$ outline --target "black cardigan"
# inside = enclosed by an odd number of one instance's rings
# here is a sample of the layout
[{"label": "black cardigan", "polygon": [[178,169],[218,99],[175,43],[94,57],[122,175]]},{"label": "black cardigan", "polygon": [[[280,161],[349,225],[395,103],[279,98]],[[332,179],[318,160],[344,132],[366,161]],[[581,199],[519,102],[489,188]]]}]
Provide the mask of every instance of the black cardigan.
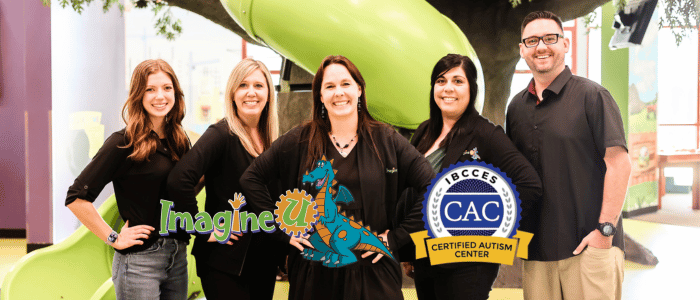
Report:
[{"label": "black cardigan", "polygon": [[[254,159],[244,148],[237,135],[230,133],[227,121],[223,119],[209,127],[189,152],[180,161],[171,172],[168,181],[168,189],[170,200],[174,202],[174,211],[188,212],[194,217],[198,211],[195,190],[195,186],[203,174],[205,177],[206,196],[205,209],[211,216],[218,212],[234,210],[227,201],[234,198],[234,193],[243,191],[238,180]],[[255,234],[247,233],[237,241],[233,241],[234,246],[207,241],[209,234],[196,234],[195,240],[192,252],[196,258],[198,264],[204,264],[224,272],[237,275],[241,274],[245,262],[249,268],[264,262],[276,263],[286,252],[277,245],[271,244],[265,232]],[[263,254],[267,255],[266,261],[253,261],[245,257],[253,255],[257,257]],[[249,205],[244,205],[240,211],[251,211]],[[271,192],[278,192],[276,188]]]},{"label": "black cardigan", "polygon": [[[466,111],[464,116],[455,124],[458,130],[450,143],[446,147],[446,154],[442,164],[443,169],[455,163],[474,160],[468,152],[476,147],[481,161],[488,163],[498,168],[508,176],[518,191],[522,209],[520,226],[520,230],[531,232],[536,216],[532,213],[542,198],[542,183],[536,171],[528,161],[517,149],[506,135],[501,127],[493,124],[487,119],[481,116],[474,108]],[[427,131],[429,121],[425,121],[418,127],[413,136],[412,143],[416,147]]]},{"label": "black cardigan", "polygon": [[[388,237],[390,250],[395,254],[403,247],[413,245],[410,234],[424,229],[421,212],[423,196],[434,175],[429,163],[407,140],[390,127],[384,125],[373,128],[371,133],[381,160],[375,152],[369,133],[363,132],[357,143],[358,167],[361,172],[360,182],[362,199],[376,199],[376,201],[363,201],[364,204],[371,203],[362,207],[365,218],[365,223],[371,226],[372,230],[381,233],[389,229]],[[309,125],[302,125],[291,130],[272,144],[271,148],[258,157],[243,175],[240,183],[255,212],[266,211],[274,211],[276,199],[280,195],[270,195],[264,185],[274,180],[280,180],[282,191],[302,188],[301,177],[307,171],[303,168],[308,148],[308,141],[302,141],[308,137]],[[409,187],[417,190],[419,195],[413,203],[408,204],[407,214],[397,210],[399,196]],[[275,235],[287,242],[290,238],[280,231]]]}]

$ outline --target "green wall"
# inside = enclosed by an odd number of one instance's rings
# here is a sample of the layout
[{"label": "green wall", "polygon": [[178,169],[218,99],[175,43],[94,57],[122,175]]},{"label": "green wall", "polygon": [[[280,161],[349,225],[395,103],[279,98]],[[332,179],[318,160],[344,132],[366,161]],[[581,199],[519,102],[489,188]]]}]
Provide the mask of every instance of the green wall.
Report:
[{"label": "green wall", "polygon": [[[608,89],[618,105],[624,125],[629,152],[632,164],[632,171],[630,181],[631,185],[627,192],[623,212],[631,213],[637,210],[658,206],[658,184],[656,180],[656,157],[653,153],[657,151],[656,139],[649,137],[656,134],[656,113],[650,118],[646,108],[631,117],[629,109],[631,84],[630,79],[630,54],[629,47],[610,51],[609,43],[615,31],[612,27],[614,16],[617,11],[612,1],[602,6],[601,51],[601,84]],[[657,52],[648,47],[658,47],[655,42],[633,50],[633,62],[652,59],[658,62],[658,58],[649,58],[648,54],[643,55],[640,53]],[[652,99],[638,99],[634,94],[635,99],[632,103],[636,111],[640,101],[650,105]],[[640,74],[633,74],[634,81],[638,81]]]},{"label": "green wall", "polygon": [[628,115],[628,93],[629,75],[628,71],[629,65],[629,52],[627,48],[612,50],[609,49],[608,45],[614,33],[612,26],[616,10],[612,1],[602,6],[601,33],[601,85],[608,89],[618,105],[620,110],[626,134],[629,134]]}]

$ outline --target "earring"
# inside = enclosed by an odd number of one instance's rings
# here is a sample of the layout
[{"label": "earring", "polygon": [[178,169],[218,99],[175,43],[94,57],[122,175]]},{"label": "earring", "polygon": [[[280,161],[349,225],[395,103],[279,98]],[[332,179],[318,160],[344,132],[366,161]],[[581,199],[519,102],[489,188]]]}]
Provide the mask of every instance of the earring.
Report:
[{"label": "earring", "polygon": [[168,116],[166,113],[165,119],[165,123],[168,123]]},{"label": "earring", "polygon": [[323,104],[321,104],[321,118],[324,119],[325,119],[325,108]]},{"label": "earring", "polygon": [[358,96],[358,114],[362,111],[361,102],[361,100]]}]

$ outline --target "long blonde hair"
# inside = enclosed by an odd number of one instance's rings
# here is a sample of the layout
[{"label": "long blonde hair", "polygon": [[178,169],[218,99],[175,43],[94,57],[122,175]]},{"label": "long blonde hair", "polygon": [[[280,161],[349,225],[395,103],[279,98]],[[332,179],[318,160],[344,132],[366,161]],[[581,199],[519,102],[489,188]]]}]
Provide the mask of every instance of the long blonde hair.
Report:
[{"label": "long blonde hair", "polygon": [[276,98],[271,76],[265,65],[261,62],[250,58],[246,58],[237,64],[230,75],[227,84],[225,98],[225,116],[231,133],[237,135],[247,152],[254,157],[261,155],[256,149],[252,138],[249,132],[245,130],[243,124],[237,114],[237,108],[234,99],[235,91],[244,79],[256,70],[261,70],[266,79],[268,88],[268,101],[261,114],[258,124],[258,129],[261,135],[263,146],[263,151],[269,148],[272,142],[279,136],[277,107]]},{"label": "long blonde hair", "polygon": [[136,66],[131,79],[129,95],[122,109],[122,118],[126,124],[126,130],[125,135],[128,142],[125,148],[133,146],[134,150],[128,157],[137,162],[147,161],[149,156],[155,153],[159,136],[152,134],[152,124],[143,104],[143,99],[146,89],[148,76],[161,71],[169,76],[173,85],[175,97],[174,106],[166,116],[164,128],[167,142],[173,151],[170,152],[171,160],[177,161],[189,150],[190,144],[181,123],[185,115],[184,95],[174,71],[168,63],[161,59],[150,59],[142,62]]}]

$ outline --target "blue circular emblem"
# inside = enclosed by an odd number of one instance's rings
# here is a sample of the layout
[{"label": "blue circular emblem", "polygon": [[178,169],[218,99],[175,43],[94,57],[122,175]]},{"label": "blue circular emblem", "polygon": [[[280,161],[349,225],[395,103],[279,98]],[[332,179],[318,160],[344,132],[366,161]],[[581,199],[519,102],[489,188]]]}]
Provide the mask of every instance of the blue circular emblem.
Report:
[{"label": "blue circular emblem", "polygon": [[425,226],[432,238],[455,236],[489,236],[511,238],[515,233],[519,223],[521,210],[517,191],[509,178],[497,168],[487,163],[475,161],[453,164],[438,174],[426,192],[423,210]]}]

